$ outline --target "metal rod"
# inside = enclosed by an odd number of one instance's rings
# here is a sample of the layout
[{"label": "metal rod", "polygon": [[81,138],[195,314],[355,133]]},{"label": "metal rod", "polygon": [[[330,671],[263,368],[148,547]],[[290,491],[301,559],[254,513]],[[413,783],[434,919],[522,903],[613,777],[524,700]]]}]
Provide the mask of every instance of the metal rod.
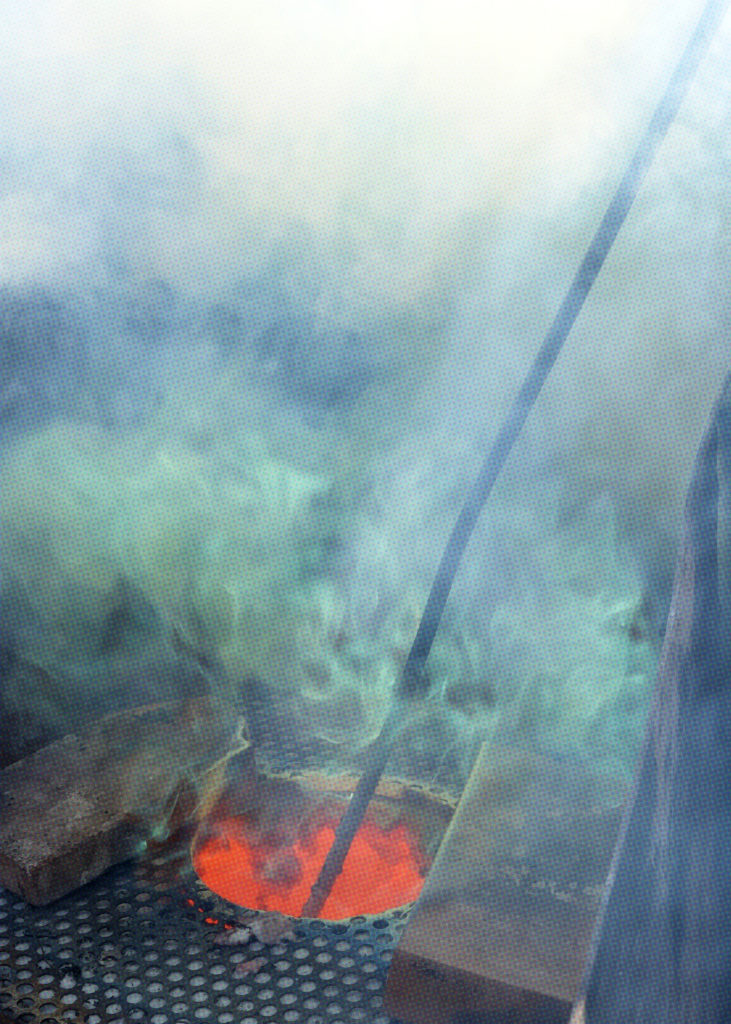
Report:
[{"label": "metal rod", "polygon": [[641,183],[684,98],[689,84],[723,16],[728,0],[709,0],[683,54],[577,271],[566,296],[552,323],[459,515],[438,567],[415,638],[396,689],[396,701],[369,753],[365,769],[338,827],[332,846],[302,911],[302,916],[317,917],[340,872],[351,843],[375,790],[396,737],[408,718],[410,699],[424,695],[428,686],[425,665],[459,563],[480,512],[501,469],[573,325],[627,215]]}]

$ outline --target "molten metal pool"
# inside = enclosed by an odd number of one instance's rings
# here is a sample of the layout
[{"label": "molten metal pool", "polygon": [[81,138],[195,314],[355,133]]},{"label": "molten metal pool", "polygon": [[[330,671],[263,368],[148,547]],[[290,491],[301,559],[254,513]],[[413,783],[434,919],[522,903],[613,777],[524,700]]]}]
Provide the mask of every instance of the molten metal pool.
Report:
[{"label": "molten metal pool", "polygon": [[[248,796],[233,811],[231,795],[224,796],[199,831],[193,846],[193,862],[196,873],[208,888],[231,903],[251,909],[280,912],[298,917],[329,849],[354,781],[315,776],[292,778],[265,776]],[[452,812],[451,806],[401,782],[384,780],[352,844],[343,869],[320,915],[324,919],[339,920],[359,915],[380,913],[412,902],[417,896]]]}]

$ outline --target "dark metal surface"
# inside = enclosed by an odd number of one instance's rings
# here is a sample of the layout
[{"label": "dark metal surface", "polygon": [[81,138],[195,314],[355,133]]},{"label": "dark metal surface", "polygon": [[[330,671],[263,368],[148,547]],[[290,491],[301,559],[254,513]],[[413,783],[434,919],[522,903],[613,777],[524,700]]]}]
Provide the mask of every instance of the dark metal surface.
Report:
[{"label": "dark metal surface", "polygon": [[603,909],[586,978],[585,1020],[591,1024],[684,1024],[717,1024],[731,1020],[731,930],[728,923],[731,904],[731,745],[731,635],[728,621],[730,580],[727,545],[731,527],[727,469],[731,464],[731,377],[729,373],[698,452],[686,502],[684,528],[653,703],[633,792],[616,846]]}]

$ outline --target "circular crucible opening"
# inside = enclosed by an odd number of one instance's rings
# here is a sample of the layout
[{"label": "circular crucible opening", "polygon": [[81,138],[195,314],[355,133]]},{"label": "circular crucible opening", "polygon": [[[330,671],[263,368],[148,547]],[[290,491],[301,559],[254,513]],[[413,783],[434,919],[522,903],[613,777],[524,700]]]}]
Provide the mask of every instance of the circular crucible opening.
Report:
[{"label": "circular crucible opening", "polygon": [[[193,869],[207,888],[228,902],[250,910],[275,911],[298,918],[334,838],[338,823],[358,780],[354,777],[312,774],[278,775],[257,772],[255,781],[243,790],[226,789],[198,827],[191,846]],[[342,920],[361,915],[372,915],[408,905],[417,898],[453,812],[455,804],[446,796],[415,784],[388,778],[382,780],[351,846],[342,870],[319,916],[326,920]]]}]

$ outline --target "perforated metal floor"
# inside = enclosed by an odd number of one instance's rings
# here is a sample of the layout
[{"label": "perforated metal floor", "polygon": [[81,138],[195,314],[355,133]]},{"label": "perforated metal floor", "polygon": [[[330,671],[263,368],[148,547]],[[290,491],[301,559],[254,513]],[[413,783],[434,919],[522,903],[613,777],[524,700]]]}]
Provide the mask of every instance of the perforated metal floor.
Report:
[{"label": "perforated metal floor", "polygon": [[[60,1020],[85,1024],[193,1024],[198,1021],[214,1024],[388,1024],[391,1020],[383,1009],[382,992],[390,956],[408,913],[403,909],[377,917],[357,917],[346,923],[298,922],[293,937],[265,947],[253,937],[242,947],[215,943],[223,924],[211,922],[211,906],[202,901],[191,906],[181,890],[154,885],[132,865],[124,865],[47,908],[30,908],[19,898],[0,889],[0,1013],[21,1024],[54,1024]],[[233,976],[236,965],[263,956],[265,964],[243,978]],[[199,883],[194,883],[192,895],[208,893]]]}]

